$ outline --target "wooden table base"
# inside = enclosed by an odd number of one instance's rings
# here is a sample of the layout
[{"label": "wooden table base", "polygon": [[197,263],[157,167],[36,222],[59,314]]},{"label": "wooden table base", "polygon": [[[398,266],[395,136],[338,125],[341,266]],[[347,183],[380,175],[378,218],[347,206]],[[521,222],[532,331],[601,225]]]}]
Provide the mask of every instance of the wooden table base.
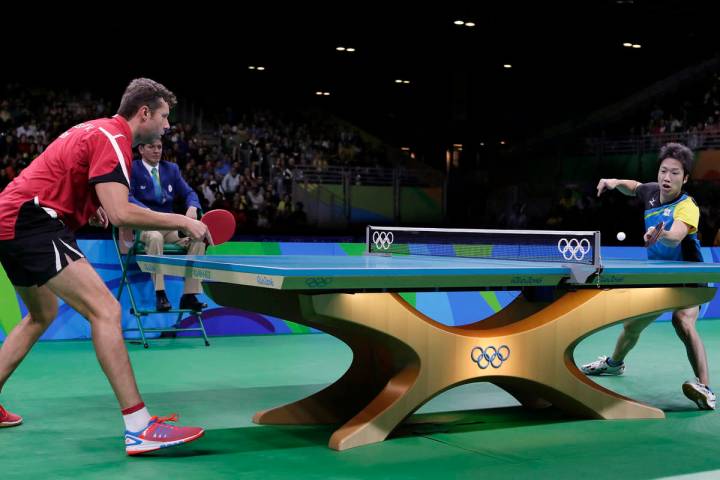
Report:
[{"label": "wooden table base", "polygon": [[440,324],[416,310],[395,293],[356,293],[307,294],[220,283],[205,283],[205,291],[218,304],[275,316],[327,332],[349,345],[353,353],[353,362],[342,377],[321,391],[299,401],[257,413],[253,420],[260,424],[343,424],[331,437],[329,446],[339,451],[384,440],[398,424],[433,397],[453,387],[471,382],[488,381],[506,390],[525,404],[539,397],[570,414],[586,418],[619,419],[665,417],[661,410],[619,395],[594,383],[579,371],[573,359],[574,348],[583,339],[597,330],[624,320],[705,303],[714,296],[715,287],[586,289],[560,292],[555,300],[531,301],[522,295],[500,312],[481,321],[457,328]]}]

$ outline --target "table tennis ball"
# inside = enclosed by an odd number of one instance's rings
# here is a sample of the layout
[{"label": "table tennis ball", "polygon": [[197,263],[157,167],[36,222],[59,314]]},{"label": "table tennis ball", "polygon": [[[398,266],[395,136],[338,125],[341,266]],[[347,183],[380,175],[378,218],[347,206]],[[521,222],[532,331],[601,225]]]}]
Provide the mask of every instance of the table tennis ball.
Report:
[{"label": "table tennis ball", "polygon": [[626,234],[623,232],[618,232],[616,236],[619,241],[624,241],[626,237]]}]

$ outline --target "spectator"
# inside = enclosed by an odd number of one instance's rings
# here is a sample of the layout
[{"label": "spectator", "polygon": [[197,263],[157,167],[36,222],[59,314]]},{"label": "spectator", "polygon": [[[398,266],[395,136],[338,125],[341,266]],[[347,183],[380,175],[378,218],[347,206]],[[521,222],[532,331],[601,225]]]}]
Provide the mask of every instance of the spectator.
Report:
[{"label": "spectator", "polygon": [[238,167],[237,163],[232,166],[230,170],[224,177],[222,181],[222,188],[223,192],[227,195],[234,195],[238,188],[240,184],[242,178],[238,171]]}]

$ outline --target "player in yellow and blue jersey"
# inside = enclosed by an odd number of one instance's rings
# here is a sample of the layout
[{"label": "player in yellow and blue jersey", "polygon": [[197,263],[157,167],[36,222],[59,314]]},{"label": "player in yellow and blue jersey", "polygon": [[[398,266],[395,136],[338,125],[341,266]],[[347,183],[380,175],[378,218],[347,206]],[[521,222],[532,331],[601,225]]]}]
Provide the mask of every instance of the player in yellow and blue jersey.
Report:
[{"label": "player in yellow and blue jersey", "polygon": [[[598,184],[598,196],[607,190],[617,190],[626,195],[638,197],[645,205],[645,239],[649,260],[703,261],[697,236],[700,212],[693,198],[682,190],[688,179],[694,153],[686,146],[676,143],[669,143],[660,149],[657,182],[643,184],[633,180],[601,179]],[[709,375],[705,348],[696,328],[699,306],[673,311],[672,322],[677,334],[684,344],[696,378],[685,382],[682,387],[684,394],[696,403],[700,409],[715,409],[716,398],[709,386]],[[625,321],[623,330],[617,342],[612,356],[602,356],[594,362],[582,366],[581,370],[587,375],[621,375],[625,370],[624,359],[637,342],[642,331],[655,320],[656,315]]]}]

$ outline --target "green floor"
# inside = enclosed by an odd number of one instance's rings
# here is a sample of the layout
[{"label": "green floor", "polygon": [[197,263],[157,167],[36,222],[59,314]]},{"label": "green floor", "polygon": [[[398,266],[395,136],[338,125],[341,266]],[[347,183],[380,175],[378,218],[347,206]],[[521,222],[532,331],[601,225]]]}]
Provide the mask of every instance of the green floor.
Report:
[{"label": "green floor", "polygon": [[[258,426],[250,423],[253,412],[296,399],[317,390],[340,375],[349,364],[350,352],[342,343],[326,335],[304,335],[216,338],[209,349],[194,339],[156,341],[149,351],[130,344],[131,353],[145,401],[154,414],[163,415],[178,411],[186,424],[202,424],[209,432],[198,442],[143,459],[124,456],[121,419],[112,394],[97,364],[91,342],[53,342],[39,344],[9,382],[0,398],[7,407],[24,415],[26,423],[22,427],[0,430],[0,479],[19,478],[245,479],[304,478],[333,479],[366,478],[542,478],[633,479],[693,474],[690,478],[717,478],[720,474],[720,416],[715,412],[700,412],[681,395],[680,384],[692,376],[681,344],[668,323],[651,325],[628,360],[628,371],[624,377],[601,379],[604,386],[667,410],[666,420],[598,421],[566,419],[555,411],[525,412],[509,396],[490,384],[473,384],[453,390],[431,401],[388,441],[339,453],[326,447],[332,428]],[[703,321],[699,327],[709,351],[712,375],[720,382],[720,321]],[[585,341],[575,354],[579,361],[587,361],[610,350],[618,331],[616,326]]]}]

